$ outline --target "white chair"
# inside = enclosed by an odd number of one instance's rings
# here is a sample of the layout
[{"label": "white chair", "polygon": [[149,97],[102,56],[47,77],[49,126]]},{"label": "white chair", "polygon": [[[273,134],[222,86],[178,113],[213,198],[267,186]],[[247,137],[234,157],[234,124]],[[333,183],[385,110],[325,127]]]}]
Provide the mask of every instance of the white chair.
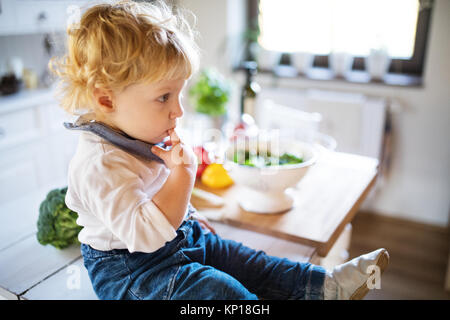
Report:
[{"label": "white chair", "polygon": [[257,117],[257,122],[260,129],[270,130],[273,129],[279,130],[280,138],[285,139],[295,139],[310,143],[315,143],[334,151],[336,147],[336,140],[330,136],[327,135],[320,132],[320,130],[322,119],[322,114],[315,112],[308,112],[276,103],[272,100],[266,98],[259,106]]}]

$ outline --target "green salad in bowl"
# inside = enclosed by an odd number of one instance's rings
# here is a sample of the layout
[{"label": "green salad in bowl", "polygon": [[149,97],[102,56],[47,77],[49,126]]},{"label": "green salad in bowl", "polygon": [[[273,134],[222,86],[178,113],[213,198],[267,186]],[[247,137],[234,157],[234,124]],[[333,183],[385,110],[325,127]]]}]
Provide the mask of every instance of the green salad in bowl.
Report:
[{"label": "green salad in bowl", "polygon": [[283,165],[290,164],[294,164],[303,163],[303,158],[294,155],[289,153],[283,153],[281,156],[273,155],[268,151],[263,153],[258,151],[252,152],[246,150],[244,151],[235,151],[233,158],[233,162],[244,165],[255,167],[262,167]]},{"label": "green salad in bowl", "polygon": [[313,145],[305,142],[292,140],[288,141],[258,140],[250,141],[236,142],[229,145],[226,150],[224,167],[237,186],[243,187],[238,196],[238,202],[241,208],[245,211],[264,214],[284,212],[294,206],[294,199],[288,188],[294,188],[307,173],[311,167],[315,164],[319,154]]}]

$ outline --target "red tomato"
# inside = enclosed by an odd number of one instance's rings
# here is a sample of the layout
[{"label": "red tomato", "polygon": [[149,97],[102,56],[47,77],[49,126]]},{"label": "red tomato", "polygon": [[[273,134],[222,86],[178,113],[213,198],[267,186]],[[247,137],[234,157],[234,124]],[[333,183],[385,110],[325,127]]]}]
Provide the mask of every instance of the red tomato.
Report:
[{"label": "red tomato", "polygon": [[198,178],[196,179],[200,179],[203,172],[210,163],[211,163],[208,152],[201,146],[197,146],[193,148],[194,152],[197,156],[198,164],[196,177]]}]

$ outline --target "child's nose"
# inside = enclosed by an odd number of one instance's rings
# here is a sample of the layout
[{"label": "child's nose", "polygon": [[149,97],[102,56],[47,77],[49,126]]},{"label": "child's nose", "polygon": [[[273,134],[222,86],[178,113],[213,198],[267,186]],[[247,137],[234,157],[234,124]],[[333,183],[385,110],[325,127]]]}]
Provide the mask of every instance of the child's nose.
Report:
[{"label": "child's nose", "polygon": [[183,107],[181,103],[177,103],[175,106],[175,107],[170,116],[171,119],[179,118],[183,116],[184,112],[184,111]]}]

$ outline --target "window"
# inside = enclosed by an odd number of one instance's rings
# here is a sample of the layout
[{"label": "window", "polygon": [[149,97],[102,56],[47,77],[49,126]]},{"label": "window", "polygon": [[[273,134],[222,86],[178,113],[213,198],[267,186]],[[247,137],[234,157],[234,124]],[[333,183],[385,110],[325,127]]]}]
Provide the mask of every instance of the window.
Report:
[{"label": "window", "polygon": [[256,28],[250,24],[257,22],[260,33],[258,39],[259,44],[265,49],[287,53],[301,51],[315,54],[314,67],[328,67],[328,57],[331,52],[346,52],[354,55],[353,70],[365,70],[364,57],[368,56],[371,49],[385,48],[392,59],[389,72],[415,75],[420,76],[422,73],[430,15],[432,1],[408,0],[276,0],[249,0],[249,28]]}]

